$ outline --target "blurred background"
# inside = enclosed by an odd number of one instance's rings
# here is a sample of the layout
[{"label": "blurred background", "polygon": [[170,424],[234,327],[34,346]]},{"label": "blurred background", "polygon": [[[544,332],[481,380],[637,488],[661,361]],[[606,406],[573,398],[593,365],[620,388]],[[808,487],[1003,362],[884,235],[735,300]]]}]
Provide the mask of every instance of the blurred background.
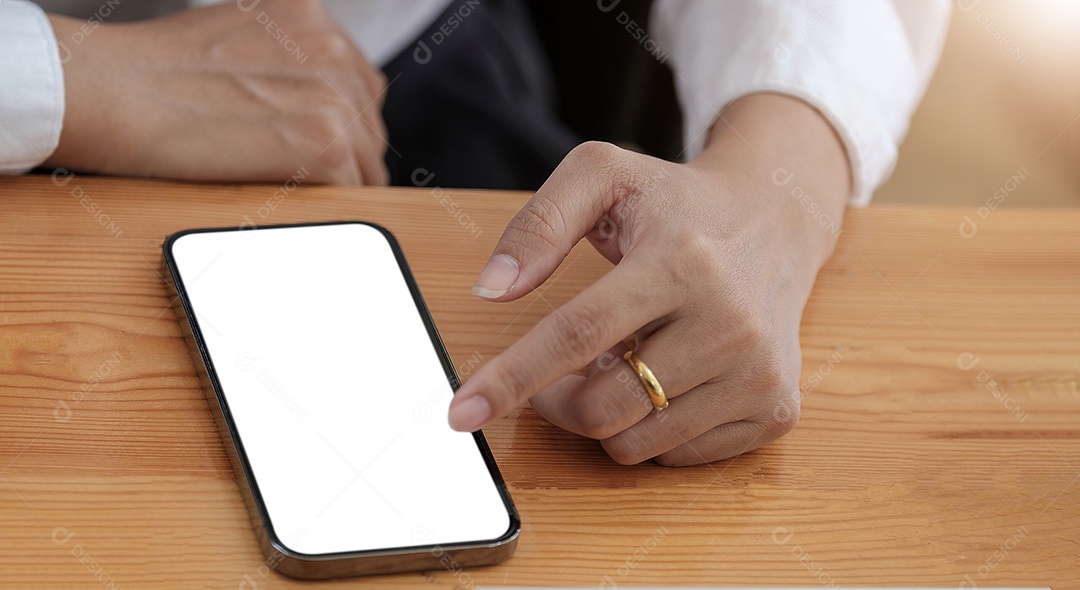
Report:
[{"label": "blurred background", "polygon": [[951,24],[940,65],[915,116],[892,178],[875,194],[874,203],[932,203],[978,207],[997,200],[1000,207],[1080,207],[1080,0],[954,0]]}]

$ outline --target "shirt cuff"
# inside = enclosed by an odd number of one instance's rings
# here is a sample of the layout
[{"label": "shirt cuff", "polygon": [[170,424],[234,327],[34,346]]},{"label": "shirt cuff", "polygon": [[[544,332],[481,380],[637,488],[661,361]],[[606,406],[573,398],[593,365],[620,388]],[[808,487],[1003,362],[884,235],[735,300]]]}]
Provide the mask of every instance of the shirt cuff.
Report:
[{"label": "shirt cuff", "polygon": [[760,0],[744,3],[725,3],[728,10],[721,19],[710,13],[712,3],[668,0],[656,6],[657,38],[669,49],[685,123],[684,134],[689,158],[701,152],[712,124],[727,105],[739,97],[758,92],[777,92],[797,97],[817,109],[831,123],[845,145],[853,176],[853,193],[848,201],[856,206],[868,203],[874,191],[891,174],[902,138],[932,69],[920,71],[910,42],[894,5],[886,0],[861,0],[857,2],[811,2],[803,0]]},{"label": "shirt cuff", "polygon": [[51,155],[58,145],[64,115],[64,86],[62,66],[57,41],[46,14],[36,5],[23,0],[5,0],[0,3],[0,81],[0,149],[0,174],[21,174],[39,165]]}]

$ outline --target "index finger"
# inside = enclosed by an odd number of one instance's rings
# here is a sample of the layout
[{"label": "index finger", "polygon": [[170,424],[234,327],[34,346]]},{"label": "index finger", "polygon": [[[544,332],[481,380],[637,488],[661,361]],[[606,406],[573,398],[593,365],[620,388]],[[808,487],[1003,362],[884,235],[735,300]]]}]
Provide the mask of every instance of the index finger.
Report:
[{"label": "index finger", "polygon": [[461,431],[475,431],[497,418],[503,416],[544,388],[563,376],[583,366],[644,325],[677,309],[681,302],[672,297],[671,279],[669,273],[649,273],[628,256],[612,270],[569,302],[543,319],[523,337],[483,367],[459,389],[450,407],[449,421],[452,428]]}]

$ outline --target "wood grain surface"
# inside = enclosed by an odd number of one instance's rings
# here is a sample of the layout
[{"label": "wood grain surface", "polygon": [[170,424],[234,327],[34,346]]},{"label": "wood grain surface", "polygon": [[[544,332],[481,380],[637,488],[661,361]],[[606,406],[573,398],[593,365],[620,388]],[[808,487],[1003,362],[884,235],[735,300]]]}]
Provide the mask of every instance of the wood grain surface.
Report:
[{"label": "wood grain surface", "polygon": [[[557,430],[528,410],[519,410],[486,431],[525,524],[516,555],[501,566],[320,583],[326,586],[461,588],[514,584],[604,587],[662,584],[895,585],[1080,587],[1080,211],[995,210],[982,220],[972,209],[874,207],[850,211],[837,252],[825,268],[803,319],[803,419],[794,432],[763,450],[711,465],[681,469],[613,464],[597,443]],[[527,196],[505,192],[207,185],[43,176],[0,179],[0,584],[7,587],[226,588],[278,588],[302,584],[263,570],[261,555],[158,272],[162,237],[184,228],[363,218],[383,224],[397,234],[454,360],[466,376],[609,268],[588,246],[575,249],[552,281],[519,302],[493,305],[473,298],[468,290],[505,224]],[[974,237],[960,235],[965,214],[979,223]]]}]

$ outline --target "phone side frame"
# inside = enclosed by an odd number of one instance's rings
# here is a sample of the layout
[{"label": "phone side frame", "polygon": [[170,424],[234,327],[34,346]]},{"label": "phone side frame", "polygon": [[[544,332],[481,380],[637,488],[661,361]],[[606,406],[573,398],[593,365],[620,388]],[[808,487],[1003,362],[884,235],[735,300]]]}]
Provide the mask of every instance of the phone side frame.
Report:
[{"label": "phone side frame", "polygon": [[182,230],[168,235],[163,242],[162,274],[171,296],[171,302],[205,395],[240,489],[267,566],[280,573],[297,579],[322,579],[407,572],[428,569],[447,569],[453,572],[460,568],[495,564],[504,561],[514,553],[521,530],[520,518],[483,433],[479,431],[473,433],[474,439],[508,513],[510,524],[507,531],[498,538],[484,541],[315,555],[301,554],[290,549],[281,541],[273,527],[232,417],[207,347],[172,253],[172,246],[179,238],[189,234],[353,224],[369,226],[380,232],[389,244],[451,386],[455,392],[460,386],[460,380],[396,238],[384,227],[370,221],[338,221],[271,225],[253,229],[231,227]]}]

